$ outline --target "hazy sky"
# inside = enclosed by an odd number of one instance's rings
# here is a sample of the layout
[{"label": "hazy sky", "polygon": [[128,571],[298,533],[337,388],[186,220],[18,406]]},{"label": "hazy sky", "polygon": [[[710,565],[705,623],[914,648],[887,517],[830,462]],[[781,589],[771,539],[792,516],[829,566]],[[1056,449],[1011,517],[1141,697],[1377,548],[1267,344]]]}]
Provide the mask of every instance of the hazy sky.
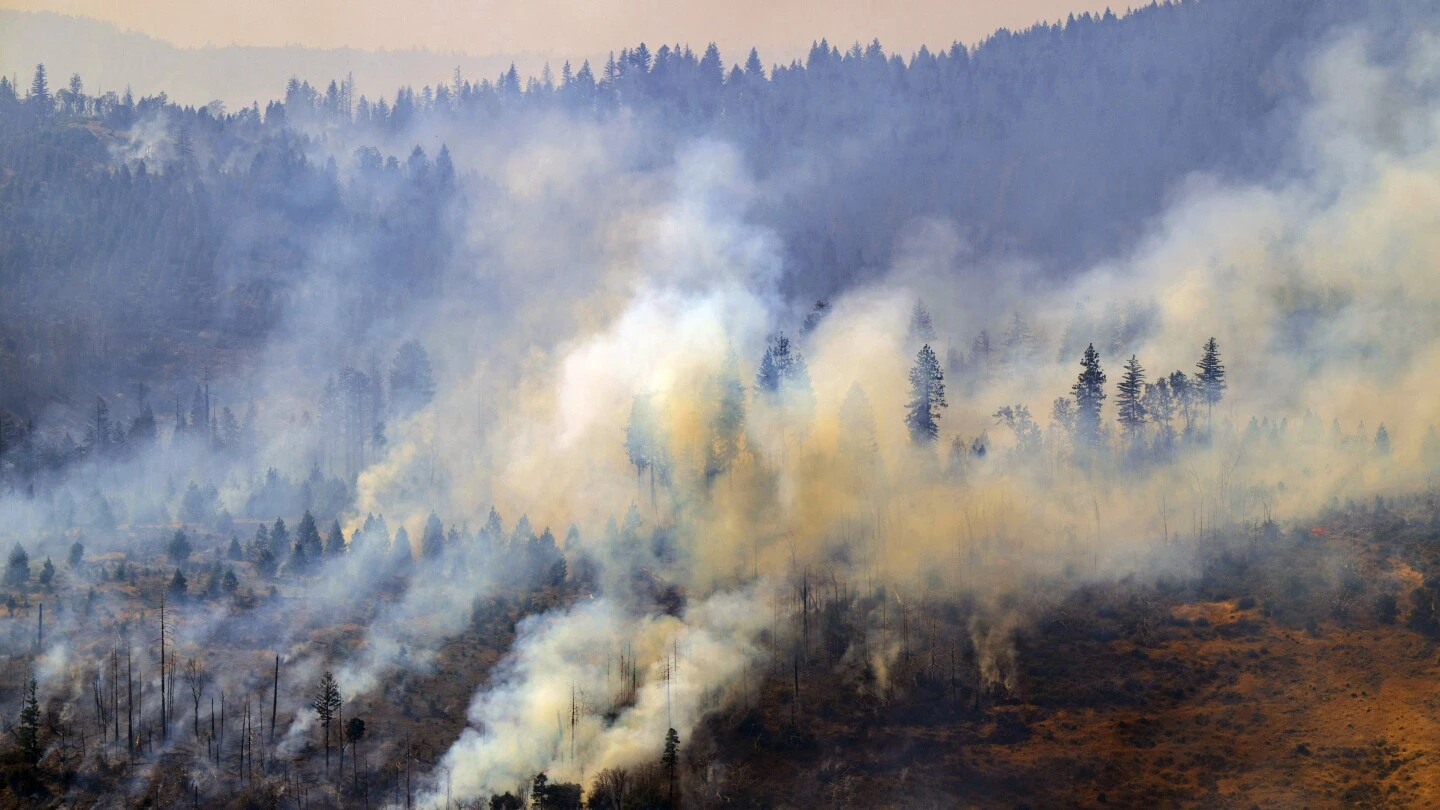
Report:
[{"label": "hazy sky", "polygon": [[[714,39],[734,62],[737,50],[753,44],[769,50],[767,62],[792,52],[823,36],[842,44],[879,38],[888,48],[910,51],[923,43],[938,46],[957,40],[970,44],[1000,27],[1016,28],[1086,10],[1103,11],[1105,0],[726,0],[505,0],[187,0],[0,0],[0,8],[59,12],[104,20],[188,47],[235,44],[392,49],[419,47],[475,54],[545,52],[564,56],[596,54],[637,42],[703,44]],[[1117,13],[1130,4],[1113,3]]]}]

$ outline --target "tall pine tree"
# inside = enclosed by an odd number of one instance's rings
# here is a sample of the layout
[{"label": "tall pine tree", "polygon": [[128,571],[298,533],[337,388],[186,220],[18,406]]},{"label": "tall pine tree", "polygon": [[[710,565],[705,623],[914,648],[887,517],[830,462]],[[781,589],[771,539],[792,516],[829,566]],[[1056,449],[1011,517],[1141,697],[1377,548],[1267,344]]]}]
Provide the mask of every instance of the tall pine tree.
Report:
[{"label": "tall pine tree", "polygon": [[1221,401],[1227,388],[1225,368],[1221,360],[1217,342],[1213,336],[1204,345],[1201,360],[1196,364],[1199,372],[1196,376],[1196,383],[1201,400],[1207,405],[1207,428],[1213,416],[1213,407]]},{"label": "tall pine tree", "polygon": [[1125,366],[1124,373],[1118,387],[1116,402],[1117,408],[1117,419],[1126,438],[1133,441],[1139,438],[1146,420],[1146,410],[1142,400],[1145,389],[1145,377],[1143,367],[1138,363],[1137,356],[1133,355]]},{"label": "tall pine tree", "polygon": [[927,446],[935,441],[938,436],[938,422],[941,408],[949,407],[945,397],[943,374],[935,353],[928,343],[921,348],[909,375],[911,389],[905,419],[912,443],[918,446]]},{"label": "tall pine tree", "polygon": [[1101,367],[1098,353],[1092,343],[1087,346],[1081,361],[1082,370],[1072,388],[1075,402],[1075,435],[1077,447],[1084,446],[1093,447],[1098,445],[1103,437],[1101,425],[1101,410],[1105,399],[1104,386],[1107,378]]}]

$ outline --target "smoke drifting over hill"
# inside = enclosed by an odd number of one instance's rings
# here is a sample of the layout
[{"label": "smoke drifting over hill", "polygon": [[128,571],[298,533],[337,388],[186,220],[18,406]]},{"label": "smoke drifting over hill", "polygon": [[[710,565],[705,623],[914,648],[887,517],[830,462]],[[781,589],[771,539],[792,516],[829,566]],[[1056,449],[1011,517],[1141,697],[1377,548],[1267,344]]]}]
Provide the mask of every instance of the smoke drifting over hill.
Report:
[{"label": "smoke drifting over hill", "polygon": [[[1432,257],[1440,254],[1440,70],[1430,18],[1400,39],[1389,26],[1338,25],[1306,44],[1301,84],[1277,108],[1285,159],[1255,178],[1188,173],[1123,251],[1064,273],[1011,251],[980,249],[963,222],[919,213],[906,222],[885,267],[834,287],[821,306],[795,295],[788,234],[766,219],[799,188],[828,188],[797,161],[786,176],[760,171],[742,142],[679,131],[651,137],[652,113],[626,108],[600,115],[557,106],[506,114],[479,138],[439,112],[379,133],[304,117],[287,105],[295,148],[313,172],[255,145],[195,147],[165,107],[143,112],[109,142],[128,179],[144,158],[162,185],[213,158],[232,187],[287,195],[281,208],[248,207],[213,249],[231,308],[284,297],[259,335],[207,354],[217,367],[194,403],[172,360],[167,382],[187,399],[159,406],[159,438],[110,440],[105,415],[56,404],[5,454],[2,536],[59,561],[82,529],[97,572],[144,564],[178,528],[238,542],[251,598],[184,604],[169,646],[223,651],[212,689],[259,701],[290,702],[274,735],[275,758],[300,758],[314,744],[316,713],[295,710],[324,671],[334,671],[346,700],[378,700],[408,676],[438,673],[446,643],[496,624],[514,643],[469,698],[465,727],[435,751],[422,783],[420,806],[501,794],[541,773],[591,788],[599,771],[654,762],[668,728],[688,742],[710,712],[749,701],[756,678],[794,668],[796,699],[823,593],[864,605],[833,658],[861,672],[876,695],[910,642],[909,611],[936,599],[967,601],[966,636],[982,694],[1015,690],[1014,631],[1078,587],[1125,578],[1188,578],[1219,533],[1266,530],[1345,499],[1424,482],[1436,470],[1440,333]],[[103,623],[76,605],[55,619],[33,667],[41,692],[86,694],[96,671],[111,690],[110,649],[146,651],[159,598],[135,584],[140,609],[114,589],[98,596]],[[1089,424],[1076,361],[1093,346],[1107,375],[1098,423]],[[90,454],[59,450],[65,420],[91,422]],[[266,250],[304,269],[281,284],[259,271]],[[925,346],[944,375],[945,405],[927,388]],[[30,622],[6,628],[5,648],[17,654],[30,646]],[[1224,376],[1196,368],[1209,338],[1217,340]],[[183,732],[190,707],[183,692],[168,725]],[[211,768],[210,748],[195,743],[193,770]],[[266,685],[278,653],[287,683]]]}]

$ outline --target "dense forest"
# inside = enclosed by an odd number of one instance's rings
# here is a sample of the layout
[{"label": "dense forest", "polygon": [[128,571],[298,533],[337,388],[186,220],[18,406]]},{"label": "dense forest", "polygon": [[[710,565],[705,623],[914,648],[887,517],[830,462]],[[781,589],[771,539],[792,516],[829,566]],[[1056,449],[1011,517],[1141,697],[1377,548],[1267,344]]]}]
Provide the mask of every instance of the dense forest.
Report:
[{"label": "dense forest", "polygon": [[[683,142],[706,136],[734,144],[764,192],[751,215],[783,239],[787,293],[806,302],[876,277],[892,264],[909,228],[931,217],[958,223],[971,266],[1002,255],[1040,263],[1049,274],[1067,275],[1134,242],[1173,186],[1195,170],[1252,177],[1276,163],[1291,121],[1284,113],[1304,67],[1304,42],[1361,13],[1353,3],[1260,4],[1218,1],[1150,7],[1122,18],[1086,16],[907,58],[870,45],[816,44],[805,62],[766,67],[757,53],[731,57],[678,45],[624,48],[604,65],[563,65],[538,77],[444,78],[435,85],[367,97],[343,77],[291,82],[281,99],[237,110],[178,107],[162,96],[86,95],[86,77],[49,77],[39,70],[29,88],[0,85],[0,266],[6,291],[1,365],[11,381],[0,404],[28,419],[57,398],[74,403],[141,378],[154,388],[229,362],[313,305],[341,311],[346,338],[357,339],[410,301],[443,294],[447,267],[490,260],[492,246],[456,228],[476,210],[505,205],[516,192],[491,174],[493,161],[473,159],[474,182],[457,194],[446,142],[482,143],[498,154],[592,121],[623,178],[666,164]],[[344,299],[308,302],[305,281],[335,261],[344,263]],[[603,221],[608,194],[584,202]],[[1376,24],[1404,25],[1405,12],[1389,7],[1385,20]],[[91,390],[74,390],[74,379],[92,380]]]},{"label": "dense forest", "polygon": [[[1435,292],[1440,201],[1436,86],[1426,49],[1440,18],[1429,4],[1200,1],[1077,17],[931,53],[816,43],[805,61],[780,66],[682,45],[626,47],[605,62],[476,80],[462,74],[372,97],[347,77],[293,79],[281,97],[235,110],[87,90],[86,76],[0,79],[0,622],[0,806],[543,808],[1077,806],[1431,803],[1435,719],[1411,694],[1436,673],[1440,591]],[[1382,697],[1407,723],[1393,728],[1338,703]]]}]

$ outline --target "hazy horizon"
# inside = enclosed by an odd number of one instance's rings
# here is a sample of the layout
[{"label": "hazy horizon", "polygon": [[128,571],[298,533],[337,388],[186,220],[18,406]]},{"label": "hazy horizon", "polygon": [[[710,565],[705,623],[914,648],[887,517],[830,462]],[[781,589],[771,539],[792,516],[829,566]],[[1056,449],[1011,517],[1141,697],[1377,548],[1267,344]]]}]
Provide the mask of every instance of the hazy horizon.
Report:
[{"label": "hazy horizon", "polygon": [[646,0],[622,0],[586,4],[557,0],[496,8],[460,7],[445,0],[418,0],[403,7],[371,0],[345,4],[326,2],[299,4],[261,0],[240,5],[204,1],[180,6],[152,2],[106,3],[95,0],[3,0],[0,10],[51,12],[108,22],[124,31],[141,33],[184,49],[231,46],[300,47],[321,49],[400,50],[416,49],[478,56],[529,51],[570,58],[607,52],[637,42],[689,44],[699,50],[712,41],[727,52],[753,47],[796,54],[823,37],[837,43],[880,41],[889,48],[906,51],[947,46],[952,42],[975,43],[1002,28],[1015,30],[1085,12],[1102,13],[1108,7],[1121,14],[1131,6],[1094,0],[1028,0],[999,4],[976,0],[912,3],[903,8],[867,0],[846,0],[822,4],[818,2],[667,4]]}]

